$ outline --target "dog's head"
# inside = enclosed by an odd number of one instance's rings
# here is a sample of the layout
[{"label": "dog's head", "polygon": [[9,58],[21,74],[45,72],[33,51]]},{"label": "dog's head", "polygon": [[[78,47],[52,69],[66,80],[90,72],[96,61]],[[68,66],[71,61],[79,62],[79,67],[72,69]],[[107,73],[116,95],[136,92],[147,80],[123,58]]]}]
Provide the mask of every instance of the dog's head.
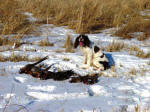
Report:
[{"label": "dog's head", "polygon": [[89,36],[83,35],[79,35],[76,39],[74,43],[74,48],[76,48],[80,45],[82,47],[87,47],[85,46],[90,47],[90,41],[88,37]]}]

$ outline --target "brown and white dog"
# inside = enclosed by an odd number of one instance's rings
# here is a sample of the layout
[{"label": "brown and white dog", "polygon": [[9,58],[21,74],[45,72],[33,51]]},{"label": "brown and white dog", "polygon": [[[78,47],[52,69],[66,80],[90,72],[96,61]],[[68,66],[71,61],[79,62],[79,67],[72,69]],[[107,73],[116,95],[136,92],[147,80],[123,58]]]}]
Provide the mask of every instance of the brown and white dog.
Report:
[{"label": "brown and white dog", "polygon": [[83,60],[84,65],[83,68],[90,68],[88,67],[92,66],[96,69],[105,70],[108,68],[109,68],[108,60],[105,55],[99,48],[98,46],[95,46],[93,42],[89,40],[88,36],[84,35],[79,35],[76,39],[74,43],[74,48],[78,48],[76,47],[80,46],[80,49],[84,56],[84,62]]}]

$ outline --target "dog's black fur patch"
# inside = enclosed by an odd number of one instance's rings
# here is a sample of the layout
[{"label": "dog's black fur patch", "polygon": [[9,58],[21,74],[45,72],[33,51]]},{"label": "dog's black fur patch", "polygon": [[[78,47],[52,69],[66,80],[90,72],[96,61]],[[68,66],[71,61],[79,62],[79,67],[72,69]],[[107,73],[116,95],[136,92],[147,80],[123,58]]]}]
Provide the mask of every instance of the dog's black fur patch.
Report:
[{"label": "dog's black fur patch", "polygon": [[104,66],[104,70],[111,68],[110,67],[108,62],[106,61],[100,61],[99,63],[103,65]]},{"label": "dog's black fur patch", "polygon": [[103,58],[105,54],[104,53],[99,57],[102,58]]},{"label": "dog's black fur patch", "polygon": [[99,47],[95,46],[94,47],[94,52],[96,53],[100,50]]},{"label": "dog's black fur patch", "polygon": [[87,47],[85,46],[90,47],[90,41],[88,37],[89,36],[83,35],[79,35],[76,39],[74,44],[74,48],[77,48],[79,44],[80,41],[79,41],[81,37],[83,41],[83,47]]}]

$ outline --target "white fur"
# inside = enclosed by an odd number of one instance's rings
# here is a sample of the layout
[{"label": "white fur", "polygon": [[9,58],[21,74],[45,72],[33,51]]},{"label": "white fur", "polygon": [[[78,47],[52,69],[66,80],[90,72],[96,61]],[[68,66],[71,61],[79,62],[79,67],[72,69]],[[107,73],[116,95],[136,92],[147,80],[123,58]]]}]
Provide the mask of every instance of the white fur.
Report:
[{"label": "white fur", "polygon": [[93,54],[93,65],[95,69],[97,69],[104,70],[104,66],[100,63],[98,62],[103,61],[108,62],[108,60],[105,55],[101,58],[101,57],[103,54],[103,52],[99,50],[98,52]]},{"label": "white fur", "polygon": [[86,64],[81,67],[83,68],[88,68],[92,65],[93,53],[92,49],[89,47],[80,47],[80,49],[84,56],[84,59],[83,64]]}]

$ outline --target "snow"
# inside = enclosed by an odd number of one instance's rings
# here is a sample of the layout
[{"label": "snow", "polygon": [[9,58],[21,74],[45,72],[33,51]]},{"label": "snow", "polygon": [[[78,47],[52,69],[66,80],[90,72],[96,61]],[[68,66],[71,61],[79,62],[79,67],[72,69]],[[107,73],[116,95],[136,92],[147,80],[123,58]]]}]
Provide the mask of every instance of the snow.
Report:
[{"label": "snow", "polygon": [[[81,66],[83,61],[83,57],[79,49],[76,50],[75,53],[66,53],[63,47],[66,35],[69,33],[72,37],[72,42],[78,34],[75,33],[71,30],[64,27],[56,27],[52,25],[42,25],[41,27],[42,35],[38,37],[34,36],[26,37],[21,40],[25,42],[32,43],[34,44],[24,44],[18,48],[16,48],[13,50],[3,50],[0,54],[5,57],[10,57],[12,53],[15,55],[25,56],[30,59],[32,58],[39,57],[49,56],[49,58],[43,62],[47,65],[53,65],[50,71],[65,70],[72,70],[77,73],[84,75],[91,73],[100,73],[104,74],[98,78],[98,83],[91,85],[86,85],[82,83],[69,83],[69,80],[61,81],[55,81],[51,79],[47,80],[42,80],[34,78],[29,75],[25,74],[19,74],[18,72],[20,68],[27,64],[32,62],[21,61],[23,62],[0,62],[0,70],[2,74],[0,74],[0,111],[4,111],[3,110],[9,98],[11,99],[5,111],[15,111],[21,108],[21,111],[38,112],[78,112],[103,112],[130,111],[134,111],[134,106],[139,105],[142,110],[150,106],[150,65],[146,64],[150,61],[150,59],[144,59],[131,55],[127,51],[115,52],[105,52],[110,62],[110,65],[115,65],[115,70],[109,69],[105,71],[96,71],[91,67],[88,69],[82,69]],[[88,34],[90,40],[101,46],[105,46],[115,41],[127,43],[131,45],[136,45],[138,46],[145,51],[149,51],[150,47],[148,43],[150,40],[144,41],[139,41],[135,39],[129,40],[123,40],[118,37],[112,37],[109,31],[112,29],[107,29],[98,34]],[[54,46],[39,46],[37,42],[47,38],[52,43],[54,43]],[[130,74],[131,69],[137,70],[137,75]],[[70,60],[67,61],[63,60],[66,58]],[[27,13],[28,16],[33,16],[31,15]],[[62,52],[55,52],[59,50]],[[143,75],[140,74],[144,71]]]},{"label": "snow", "polygon": [[24,15],[25,15],[29,18],[27,18],[30,22],[34,22],[37,21],[37,18],[33,17],[33,14],[28,12],[25,12]]},{"label": "snow", "polygon": [[16,82],[23,83],[26,81],[26,78],[22,77],[15,77],[15,79],[14,79]]},{"label": "snow", "polygon": [[97,95],[109,96],[107,94],[107,90],[104,90],[106,89],[102,86],[98,85],[92,85],[94,86],[90,86],[89,91],[87,92],[89,92],[91,96],[99,96]]}]

